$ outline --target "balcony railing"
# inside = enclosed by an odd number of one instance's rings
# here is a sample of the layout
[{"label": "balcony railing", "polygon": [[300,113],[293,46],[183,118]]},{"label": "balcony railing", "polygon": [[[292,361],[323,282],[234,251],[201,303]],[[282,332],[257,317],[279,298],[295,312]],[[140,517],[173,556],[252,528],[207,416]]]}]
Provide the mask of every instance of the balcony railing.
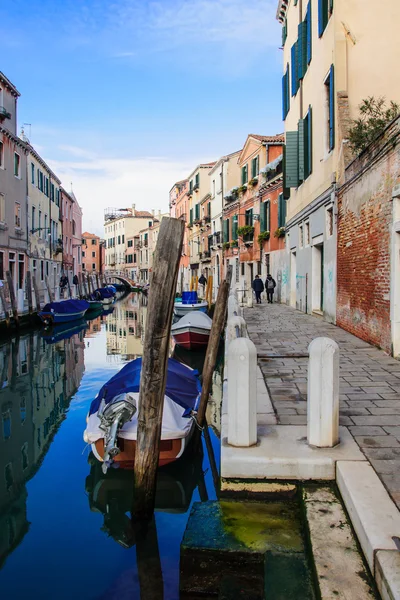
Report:
[{"label": "balcony railing", "polygon": [[3,120],[7,118],[7,119],[11,119],[11,113],[8,112],[4,107],[0,106],[0,120]]},{"label": "balcony railing", "polygon": [[200,253],[200,259],[203,260],[207,260],[211,258],[211,252],[208,250]]}]

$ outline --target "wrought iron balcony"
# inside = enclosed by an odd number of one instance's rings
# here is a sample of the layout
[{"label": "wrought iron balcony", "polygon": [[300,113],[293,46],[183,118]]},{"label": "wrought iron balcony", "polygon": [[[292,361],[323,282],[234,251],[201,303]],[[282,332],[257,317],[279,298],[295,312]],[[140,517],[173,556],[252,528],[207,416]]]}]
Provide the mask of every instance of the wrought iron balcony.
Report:
[{"label": "wrought iron balcony", "polygon": [[0,106],[0,120],[9,119],[11,119],[11,113],[8,112],[4,107]]}]

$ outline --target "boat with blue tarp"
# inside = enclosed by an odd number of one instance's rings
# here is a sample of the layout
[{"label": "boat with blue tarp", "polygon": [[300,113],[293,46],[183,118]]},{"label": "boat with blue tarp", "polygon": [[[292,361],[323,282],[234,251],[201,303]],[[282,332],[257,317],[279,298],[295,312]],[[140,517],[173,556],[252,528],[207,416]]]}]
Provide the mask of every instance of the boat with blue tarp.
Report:
[{"label": "boat with blue tarp", "polygon": [[[104,471],[111,466],[118,466],[122,468],[133,468],[136,446],[139,405],[139,394],[142,358],[137,358],[126,365],[103,386],[91,404],[87,420],[87,426],[84,433],[84,440],[91,445],[95,457],[102,462]],[[159,467],[174,461],[183,454],[189,442],[196,423],[196,414],[201,392],[201,387],[198,372],[170,357],[168,364],[162,423],[159,459]]]},{"label": "boat with blue tarp", "polygon": [[208,302],[199,302],[197,292],[195,291],[183,291],[181,299],[175,299],[174,306],[174,312],[176,316],[181,317],[187,314],[192,311],[196,311],[207,312],[208,306]]},{"label": "boat with blue tarp", "polygon": [[109,287],[106,287],[102,288],[98,288],[98,289],[94,291],[93,296],[104,305],[108,305],[112,304],[115,300],[115,292],[111,289]]},{"label": "boat with blue tarp", "polygon": [[89,303],[85,300],[71,299],[55,302],[51,302],[45,305],[43,309],[38,314],[43,323],[47,325],[77,321],[83,317],[89,307]]}]

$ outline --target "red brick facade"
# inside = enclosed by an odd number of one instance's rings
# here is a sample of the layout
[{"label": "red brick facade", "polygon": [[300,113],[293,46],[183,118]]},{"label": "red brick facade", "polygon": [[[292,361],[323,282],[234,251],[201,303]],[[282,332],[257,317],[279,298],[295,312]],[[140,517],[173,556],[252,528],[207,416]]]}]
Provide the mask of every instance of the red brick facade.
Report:
[{"label": "red brick facade", "polygon": [[388,352],[392,351],[391,317],[390,310],[391,262],[391,241],[393,217],[392,190],[400,178],[400,156],[399,149],[386,143],[397,134],[400,127],[398,122],[393,124],[377,142],[346,168],[346,181],[339,191],[338,198],[338,225],[337,229],[338,241],[337,264],[337,325]]}]

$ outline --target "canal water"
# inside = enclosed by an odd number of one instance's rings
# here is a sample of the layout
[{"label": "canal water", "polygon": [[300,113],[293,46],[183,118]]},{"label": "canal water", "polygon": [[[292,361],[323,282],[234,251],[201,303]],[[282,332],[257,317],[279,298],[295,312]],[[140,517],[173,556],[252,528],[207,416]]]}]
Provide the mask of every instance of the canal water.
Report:
[{"label": "canal water", "polygon": [[[112,313],[81,324],[74,333],[65,331],[55,336],[38,331],[0,345],[0,594],[1,600],[31,598],[36,600],[140,598],[140,586],[147,586],[152,575],[157,574],[158,586],[163,586],[164,600],[176,600],[179,596],[179,559],[180,545],[193,502],[217,498],[207,449],[160,472],[157,489],[155,518],[145,539],[131,532],[129,510],[132,497],[132,473],[116,471],[106,478],[83,441],[82,435],[89,406],[101,386],[128,361],[141,354],[146,312],[143,296],[132,294],[116,305]],[[218,424],[218,407],[221,396],[221,385],[217,373],[208,417],[210,422]],[[215,461],[219,465],[219,440],[210,429]],[[194,357],[181,351],[179,359],[190,364]],[[201,368],[201,356],[195,356],[193,367]]]}]

